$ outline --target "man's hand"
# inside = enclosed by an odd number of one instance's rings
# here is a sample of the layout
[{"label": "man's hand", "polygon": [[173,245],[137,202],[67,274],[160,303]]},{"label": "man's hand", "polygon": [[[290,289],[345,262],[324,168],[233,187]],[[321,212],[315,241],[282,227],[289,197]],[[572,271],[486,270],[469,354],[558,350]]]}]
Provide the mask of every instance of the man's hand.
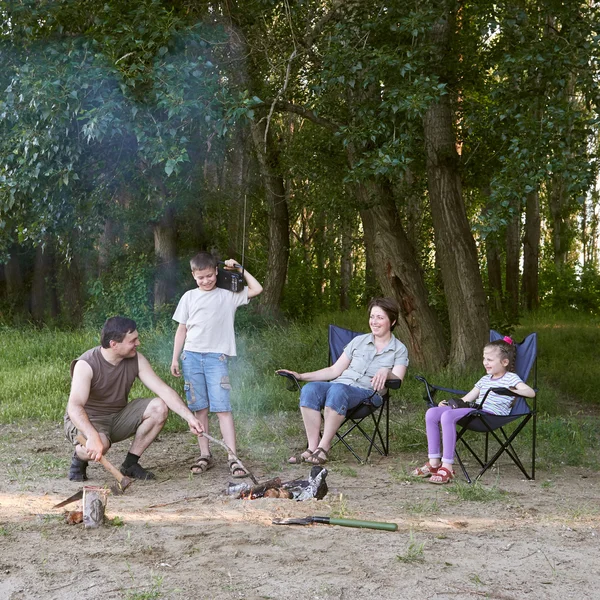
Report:
[{"label": "man's hand", "polygon": [[181,373],[179,367],[179,361],[175,362],[174,360],[171,365],[170,370],[171,374],[176,377],[180,377]]},{"label": "man's hand", "polygon": [[385,388],[385,384],[387,380],[389,369],[385,367],[383,367],[378,370],[374,376],[371,381],[372,388],[377,392],[379,392]]},{"label": "man's hand", "polygon": [[188,421],[188,423],[191,433],[192,433],[199,436],[200,434],[201,436],[204,431],[204,429],[201,423],[194,417]]},{"label": "man's hand", "polygon": [[95,433],[87,438],[85,448],[91,460],[98,462],[101,458],[103,454],[104,450],[103,444],[99,434]]}]

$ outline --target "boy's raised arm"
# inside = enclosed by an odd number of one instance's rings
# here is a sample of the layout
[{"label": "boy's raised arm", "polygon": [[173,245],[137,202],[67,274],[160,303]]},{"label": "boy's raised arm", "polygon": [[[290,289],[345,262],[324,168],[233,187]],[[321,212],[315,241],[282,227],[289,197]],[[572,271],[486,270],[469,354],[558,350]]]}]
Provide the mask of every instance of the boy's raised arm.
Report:
[{"label": "boy's raised arm", "polygon": [[[249,299],[259,295],[263,290],[262,286],[255,277],[250,274],[247,270],[243,271],[244,278],[247,284],[248,290],[248,297]],[[235,269],[240,273],[242,270],[242,268],[238,266],[235,266],[239,264],[233,259],[229,259],[223,262],[227,268],[231,269]]]},{"label": "boy's raised arm", "polygon": [[248,290],[248,297],[249,299],[259,295],[263,290],[262,285],[257,281],[255,277],[250,274],[246,269],[244,272],[244,277],[247,284]]}]

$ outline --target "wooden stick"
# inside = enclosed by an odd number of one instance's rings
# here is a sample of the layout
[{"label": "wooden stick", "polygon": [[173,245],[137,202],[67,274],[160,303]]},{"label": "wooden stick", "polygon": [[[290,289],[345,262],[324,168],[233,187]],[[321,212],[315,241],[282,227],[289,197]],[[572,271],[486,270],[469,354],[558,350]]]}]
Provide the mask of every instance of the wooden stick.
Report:
[{"label": "wooden stick", "polygon": [[169,506],[178,503],[202,498],[206,498],[209,496],[206,494],[195,496],[188,496],[174,501],[163,503],[150,505],[148,508],[153,508]]},{"label": "wooden stick", "polygon": [[255,485],[258,485],[258,481],[255,477],[253,473],[245,466],[239,458],[224,442],[213,437],[206,433],[201,434],[210,441],[218,444],[222,446],[241,466],[248,474],[251,479]]}]

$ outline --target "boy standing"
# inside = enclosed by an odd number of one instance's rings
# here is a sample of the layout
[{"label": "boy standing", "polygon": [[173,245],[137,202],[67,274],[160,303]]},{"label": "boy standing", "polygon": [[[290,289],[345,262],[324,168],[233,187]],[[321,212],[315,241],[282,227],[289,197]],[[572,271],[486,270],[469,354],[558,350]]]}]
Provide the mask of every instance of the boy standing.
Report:
[{"label": "boy standing", "polygon": [[[247,271],[242,272],[247,285],[239,294],[216,287],[217,275],[217,259],[209,252],[199,252],[190,262],[193,277],[199,288],[188,291],[181,297],[173,318],[179,324],[175,335],[171,374],[180,377],[179,360],[180,354],[186,394],[189,407],[208,434],[208,409],[217,413],[223,441],[236,454],[235,430],[230,401],[230,386],[227,362],[229,357],[236,356],[234,325],[235,312],[239,306],[248,304],[249,300],[262,292],[262,285]],[[201,435],[198,439],[201,455],[190,471],[196,474],[204,473],[214,465],[207,438]],[[234,478],[246,477],[249,473],[229,454],[229,471]],[[224,262],[227,268],[240,270],[234,260],[230,259]]]}]

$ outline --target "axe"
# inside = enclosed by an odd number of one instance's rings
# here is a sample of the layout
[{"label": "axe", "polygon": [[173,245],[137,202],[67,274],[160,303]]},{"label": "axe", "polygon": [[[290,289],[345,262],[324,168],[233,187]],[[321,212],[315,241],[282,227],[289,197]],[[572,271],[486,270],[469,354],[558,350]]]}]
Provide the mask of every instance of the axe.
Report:
[{"label": "axe", "polygon": [[[113,464],[108,461],[104,455],[98,460],[106,470],[116,479],[117,483],[110,488],[112,492],[117,495],[123,494],[126,488],[130,486],[133,481],[132,479],[122,474]],[[85,448],[86,444],[86,439],[80,432],[76,437],[77,442]]]}]

